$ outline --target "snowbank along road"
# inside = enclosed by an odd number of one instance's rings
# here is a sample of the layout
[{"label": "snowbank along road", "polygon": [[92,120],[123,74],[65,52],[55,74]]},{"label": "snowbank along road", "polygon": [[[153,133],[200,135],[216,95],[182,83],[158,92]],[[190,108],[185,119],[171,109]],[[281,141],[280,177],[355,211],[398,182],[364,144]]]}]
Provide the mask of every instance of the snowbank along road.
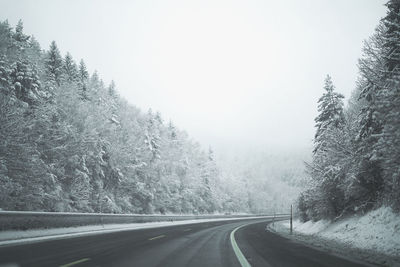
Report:
[{"label": "snowbank along road", "polygon": [[368,266],[353,261],[328,254],[294,242],[267,231],[265,226],[273,219],[266,218],[260,219],[207,222],[137,230],[107,233],[63,239],[0,247],[0,266],[43,266],[75,266],[79,267],[88,266],[199,266],[304,266]]}]

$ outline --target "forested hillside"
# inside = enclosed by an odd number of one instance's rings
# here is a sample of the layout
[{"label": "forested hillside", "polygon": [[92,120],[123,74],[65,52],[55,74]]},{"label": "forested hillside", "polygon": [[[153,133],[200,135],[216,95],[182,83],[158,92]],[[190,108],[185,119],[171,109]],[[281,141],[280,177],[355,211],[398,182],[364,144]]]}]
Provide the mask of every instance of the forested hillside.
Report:
[{"label": "forested hillside", "polygon": [[345,108],[342,95],[336,92],[332,81],[329,76],[325,79],[324,93],[318,102],[318,108],[319,114],[316,119],[316,130],[312,163],[307,166],[310,179],[309,188],[301,194],[298,204],[299,211],[303,220],[336,219],[349,214],[364,212],[383,205],[392,207],[396,212],[400,211],[400,1],[392,0],[387,3],[387,15],[381,20],[372,37],[364,43],[363,56],[359,61],[359,78],[353,94]]},{"label": "forested hillside", "polygon": [[43,50],[33,36],[25,35],[21,20],[14,29],[5,21],[0,24],[0,208],[6,210],[76,211],[89,212],[138,213],[200,213],[249,211],[248,202],[240,197],[243,193],[232,185],[227,188],[221,179],[212,151],[205,152],[182,131],[176,128],[172,122],[165,122],[159,113],[150,110],[144,113],[121,98],[113,81],[106,86],[97,73],[89,74],[83,59],[77,64],[69,53],[61,56],[56,44],[52,42],[48,50]]},{"label": "forested hillside", "polygon": [[266,148],[254,148],[231,152],[227,152],[222,155],[219,154],[217,158],[218,165],[221,170],[221,178],[225,181],[225,185],[232,191],[236,190],[239,197],[247,201],[244,205],[249,207],[251,212],[263,212],[271,214],[275,212],[282,212],[289,213],[290,207],[296,200],[304,186],[304,182],[306,178],[304,171],[304,160],[310,158],[310,153],[309,149],[303,148],[278,149]]}]

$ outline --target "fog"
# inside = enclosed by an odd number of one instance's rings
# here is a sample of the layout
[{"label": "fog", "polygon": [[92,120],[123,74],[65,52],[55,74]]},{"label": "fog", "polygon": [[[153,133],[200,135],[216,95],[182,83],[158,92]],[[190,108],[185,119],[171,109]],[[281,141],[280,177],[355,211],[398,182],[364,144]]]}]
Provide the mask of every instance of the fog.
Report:
[{"label": "fog", "polygon": [[106,83],[114,79],[120,93],[132,103],[144,110],[151,108],[161,112],[165,121],[171,120],[206,148],[210,145],[218,150],[237,148],[261,148],[286,149],[310,147],[314,132],[314,118],[317,113],[317,100],[322,93],[323,79],[328,72],[332,77],[338,91],[348,97],[355,84],[357,73],[357,60],[361,54],[362,43],[374,29],[380,17],[385,14],[384,1],[344,0],[338,1],[320,0],[296,1],[133,1],[4,1],[0,3],[0,16],[4,19],[8,18],[12,26],[22,19],[27,33],[34,34],[44,48],[55,39],[62,53],[70,52],[77,60],[83,58],[91,71],[97,70]]}]

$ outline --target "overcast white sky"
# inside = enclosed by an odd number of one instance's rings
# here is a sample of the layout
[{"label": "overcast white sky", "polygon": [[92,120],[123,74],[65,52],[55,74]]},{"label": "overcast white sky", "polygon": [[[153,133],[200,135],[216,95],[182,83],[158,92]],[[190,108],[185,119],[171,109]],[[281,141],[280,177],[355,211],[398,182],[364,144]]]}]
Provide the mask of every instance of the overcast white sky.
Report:
[{"label": "overcast white sky", "polygon": [[161,111],[165,120],[172,119],[179,128],[187,130],[192,137],[206,146],[211,145],[218,148],[255,146],[268,147],[304,147],[309,145],[313,137],[317,106],[316,101],[322,93],[323,81],[327,73],[331,74],[338,91],[348,97],[355,84],[357,73],[357,60],[361,54],[362,41],[371,35],[379,20],[385,13],[384,0],[259,0],[227,1],[209,0],[187,1],[172,0],[112,1],[93,1],[77,0],[73,1],[35,0],[28,1],[0,0],[0,20],[9,19],[10,24],[15,25],[20,18],[24,21],[26,33],[34,35],[46,50],[52,40],[56,41],[62,53],[69,51],[76,60],[83,58],[91,71],[96,69],[105,82],[114,79],[121,94],[132,103],[144,110],[150,108]]}]

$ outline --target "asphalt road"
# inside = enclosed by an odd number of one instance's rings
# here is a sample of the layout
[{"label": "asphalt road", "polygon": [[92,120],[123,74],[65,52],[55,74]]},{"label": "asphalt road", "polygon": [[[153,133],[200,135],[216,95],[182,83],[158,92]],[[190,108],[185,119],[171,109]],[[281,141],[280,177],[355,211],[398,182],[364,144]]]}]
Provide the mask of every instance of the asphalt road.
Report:
[{"label": "asphalt road", "polygon": [[[192,267],[219,266],[242,266],[244,260],[252,266],[344,266],[364,266],[299,244],[264,230],[269,219],[256,219],[254,220],[226,221],[202,223],[118,232],[94,235],[5,247],[0,247],[0,266],[36,266],[40,267],[53,266],[75,266],[79,267],[90,266],[138,266],[143,267],[151,266],[170,267],[188,266]],[[240,226],[244,226],[236,230],[234,236],[240,252],[245,256],[241,264],[232,246],[231,232]],[[3,265],[6,263],[13,263],[17,265]]]}]

